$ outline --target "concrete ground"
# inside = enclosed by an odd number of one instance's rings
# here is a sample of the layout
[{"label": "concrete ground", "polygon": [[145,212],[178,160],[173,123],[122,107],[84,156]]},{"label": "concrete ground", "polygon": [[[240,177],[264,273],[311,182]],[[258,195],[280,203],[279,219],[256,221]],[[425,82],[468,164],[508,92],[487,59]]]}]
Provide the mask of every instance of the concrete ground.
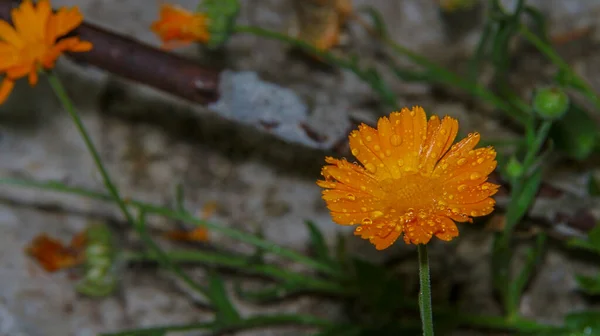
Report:
[{"label": "concrete ground", "polygon": [[[166,205],[171,204],[177,182],[184,183],[187,208],[195,210],[212,201],[219,207],[212,221],[251,232],[260,226],[267,238],[295,249],[305,250],[308,234],[302,221],[312,219],[324,233],[329,243],[333,243],[337,232],[350,233],[350,229],[332,224],[315,183],[324,153],[280,141],[242,125],[224,121],[210,111],[136,83],[129,82],[90,67],[80,67],[63,58],[56,67],[124,196]],[[161,270],[143,269],[123,272],[120,292],[100,300],[77,296],[69,272],[47,274],[22,252],[29,240],[43,231],[66,240],[97,218],[123,221],[115,208],[106,204],[77,198],[25,189],[0,186],[0,335],[57,336],[84,336],[122,329],[207,320],[211,315],[197,305],[187,289]],[[34,89],[21,80],[7,103],[0,108],[0,176],[61,180],[73,185],[102,190],[102,182],[78,134],[43,79]],[[255,71],[261,79],[292,90],[310,110],[310,124],[323,131],[339,132],[346,126],[333,123],[349,114],[367,120],[376,120],[378,113],[370,104],[377,96],[354,76],[344,71],[324,72],[288,55],[280,43],[247,36],[237,36],[229,44],[231,72]],[[437,61],[453,66],[471,51],[478,38],[477,28],[451,41],[433,0],[354,0],[356,6],[368,3],[381,10],[394,40]],[[433,244],[432,258],[434,274],[451,274],[451,278],[463,284],[460,303],[467,310],[495,313],[500,309],[490,297],[488,261],[491,240],[489,233],[472,228],[452,244]],[[574,271],[593,273],[585,263],[571,259],[558,248],[551,248],[540,273],[524,298],[521,309],[526,316],[557,324],[565,313],[589,304],[575,289]],[[107,0],[55,0],[53,5],[78,5],[89,21],[157,46],[159,42],[148,27],[158,14],[159,1]],[[475,110],[462,99],[439,98],[429,85],[402,83],[385,73],[402,106],[420,104],[431,112],[458,117],[464,132],[476,129],[485,137],[493,138],[512,134],[488,110]],[[597,1],[537,1],[533,1],[548,15],[554,34],[599,23]],[[291,0],[242,0],[241,22],[284,30],[291,16]],[[259,312],[306,312],[333,318],[341,313],[333,302],[304,297],[278,306],[258,307],[238,302],[244,315]],[[349,239],[352,252],[374,260],[411,252],[411,248],[399,244],[378,254],[367,241]],[[573,61],[599,89],[594,60],[598,54],[593,52],[575,55]],[[369,50],[374,43],[356,26],[350,33],[353,47]],[[250,250],[214,233],[210,242],[240,251]],[[299,335],[307,331],[288,328],[244,335]],[[174,223],[152,217],[151,226],[163,229]],[[130,232],[120,230],[124,247],[136,240]],[[193,137],[181,136],[183,126],[192,127]],[[180,52],[196,58],[198,50],[189,48]],[[172,1],[191,9],[196,1]],[[185,126],[191,114],[198,124]],[[192,270],[195,277],[202,278],[202,270]],[[525,83],[536,83],[535,78],[522,78]],[[597,43],[598,36],[592,34],[590,43]]]}]

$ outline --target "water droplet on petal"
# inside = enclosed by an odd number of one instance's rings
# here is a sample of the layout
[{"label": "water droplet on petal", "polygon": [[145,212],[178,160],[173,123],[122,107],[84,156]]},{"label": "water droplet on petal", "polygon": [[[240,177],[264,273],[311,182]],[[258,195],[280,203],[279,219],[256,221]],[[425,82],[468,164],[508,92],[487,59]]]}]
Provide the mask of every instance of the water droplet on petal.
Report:
[{"label": "water droplet on petal", "polygon": [[448,134],[447,133],[446,129],[442,129],[441,131],[440,129],[440,134],[444,135]]},{"label": "water droplet on petal", "polygon": [[464,185],[459,185],[458,187],[458,191],[461,192],[465,190],[466,190],[467,186],[468,185],[462,184]]},{"label": "water droplet on petal", "polygon": [[369,172],[374,173],[377,171],[377,167],[373,164],[371,163],[367,163],[365,167]]},{"label": "water droplet on petal", "polygon": [[413,111],[411,111],[410,114],[411,117],[414,117],[415,116],[415,112]]},{"label": "water droplet on petal", "polygon": [[477,216],[478,216],[478,212],[476,211],[471,211],[470,215],[474,217]]},{"label": "water droplet on petal", "polygon": [[400,146],[402,143],[402,137],[400,135],[396,134],[395,134],[390,137],[390,142],[392,146]]},{"label": "water droplet on petal", "polygon": [[351,152],[353,156],[357,156],[360,152],[359,150],[355,148],[354,150],[353,148]]},{"label": "water droplet on petal", "polygon": [[391,157],[392,151],[388,149],[387,149],[386,148],[385,155],[389,157],[390,155]]},{"label": "water droplet on petal", "polygon": [[458,165],[462,165],[466,163],[466,159],[464,158],[462,158],[458,160],[457,163]]},{"label": "water droplet on petal", "polygon": [[402,159],[398,159],[397,163],[398,165],[398,166],[402,167],[404,164],[404,160]]},{"label": "water droplet on petal", "polygon": [[365,225],[371,225],[372,223],[372,219],[371,219],[367,217],[368,218],[364,218],[362,221],[362,224]]},{"label": "water droplet on petal", "polygon": [[381,150],[381,147],[379,145],[375,145],[374,148],[375,151],[377,151]]},{"label": "water droplet on petal", "polygon": [[372,142],[372,137],[371,136],[367,136],[366,139],[366,140],[370,142],[371,140]]},{"label": "water droplet on petal", "polygon": [[475,172],[471,174],[470,177],[471,180],[475,180],[481,177],[481,174],[477,172]]},{"label": "water droplet on petal", "polygon": [[348,199],[352,201],[354,201],[356,198],[354,194],[349,193],[349,194],[346,195],[347,199]]},{"label": "water droplet on petal", "polygon": [[363,228],[359,226],[359,228],[358,226],[355,230],[356,232],[360,232],[364,229]]},{"label": "water droplet on petal", "polygon": [[480,164],[482,164],[484,162],[484,158],[479,158],[478,160],[477,158],[477,163]]},{"label": "water droplet on petal", "polygon": [[371,218],[372,216],[375,220],[376,219],[383,216],[385,214],[382,212],[377,210],[372,212],[371,213]]},{"label": "water droplet on petal", "polygon": [[369,210],[365,207],[361,207],[361,211],[363,212],[367,212],[365,211]]}]

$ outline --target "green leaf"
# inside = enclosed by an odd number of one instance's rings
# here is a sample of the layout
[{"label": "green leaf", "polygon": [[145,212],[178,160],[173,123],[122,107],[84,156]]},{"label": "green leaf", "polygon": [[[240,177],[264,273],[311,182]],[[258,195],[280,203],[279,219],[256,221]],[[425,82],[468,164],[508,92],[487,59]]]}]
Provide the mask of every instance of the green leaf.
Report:
[{"label": "green leaf", "polygon": [[540,38],[544,42],[549,45],[551,45],[548,34],[547,21],[545,15],[540,12],[537,8],[530,6],[524,6],[524,11],[532,20],[537,34]]},{"label": "green leaf", "polygon": [[599,252],[600,250],[600,225],[598,224],[596,224],[594,228],[588,233],[588,240],[589,240],[591,244],[597,246]]},{"label": "green leaf", "polygon": [[175,202],[176,210],[182,213],[186,213],[185,204],[184,188],[182,183],[177,183],[175,193]]},{"label": "green leaf", "polygon": [[403,292],[398,289],[402,288],[402,282],[399,278],[382,266],[377,265],[354,257],[353,261],[356,285],[360,290],[360,296],[359,300],[368,307],[368,312],[383,322],[388,321],[385,319],[396,319],[394,315],[398,310],[406,299]]},{"label": "green leaf", "polygon": [[230,300],[229,296],[224,285],[223,279],[214,271],[209,271],[208,274],[209,285],[208,289],[208,293],[210,297],[211,303],[214,307],[216,311],[216,321],[220,324],[225,325],[237,322],[241,320],[240,316]]},{"label": "green leaf", "polygon": [[597,140],[599,129],[594,119],[591,118],[588,113],[579,106],[572,102],[569,109],[562,119],[554,124],[550,132],[550,136],[555,143],[557,148],[566,155],[571,158],[578,160],[584,160],[593,152],[595,144]]},{"label": "green leaf", "polygon": [[509,291],[510,299],[513,309],[518,309],[520,298],[536,267],[540,263],[546,237],[544,234],[538,234],[535,245],[534,247],[527,250],[525,264],[516,279],[510,283]]},{"label": "green leaf", "polygon": [[236,282],[234,287],[236,295],[243,300],[246,301],[257,304],[263,304],[279,300],[290,294],[287,288],[281,285],[275,285],[270,287],[253,290],[249,290],[243,289],[240,282]]},{"label": "green leaf", "polygon": [[576,280],[581,290],[590,295],[600,295],[600,274],[599,274],[595,277],[591,277],[579,275],[580,276],[576,276]]},{"label": "green leaf", "polygon": [[210,37],[209,41],[206,44],[209,49],[217,49],[227,42],[232,33],[241,7],[238,0],[204,0],[197,6],[197,11],[205,13],[209,20],[208,28]]},{"label": "green leaf", "polygon": [[305,223],[306,224],[310,234],[310,245],[315,254],[317,259],[325,262],[333,264],[334,263],[330,255],[329,249],[327,245],[324,237],[321,232],[315,224],[311,220],[306,220]]},{"label": "green leaf", "polygon": [[587,188],[589,196],[596,197],[600,196],[600,185],[596,179],[595,180],[594,176],[590,176],[588,183],[588,188]]},{"label": "green leaf", "polygon": [[594,228],[589,232],[586,239],[575,238],[568,241],[568,247],[574,247],[588,250],[593,252],[600,253],[600,224],[596,224]]},{"label": "green leaf", "polygon": [[565,319],[565,326],[570,329],[574,331],[578,331],[583,332],[587,335],[600,335],[600,311],[583,311],[569,314]]},{"label": "green leaf", "polygon": [[533,202],[542,180],[543,170],[539,166],[525,181],[522,188],[521,187],[517,195],[512,195],[512,196],[506,216],[507,229],[512,230],[525,214]]},{"label": "green leaf", "polygon": [[366,5],[358,8],[357,11],[359,12],[363,12],[369,15],[372,20],[374,29],[380,37],[384,38],[388,38],[389,34],[388,33],[384,18],[378,10],[371,6]]}]

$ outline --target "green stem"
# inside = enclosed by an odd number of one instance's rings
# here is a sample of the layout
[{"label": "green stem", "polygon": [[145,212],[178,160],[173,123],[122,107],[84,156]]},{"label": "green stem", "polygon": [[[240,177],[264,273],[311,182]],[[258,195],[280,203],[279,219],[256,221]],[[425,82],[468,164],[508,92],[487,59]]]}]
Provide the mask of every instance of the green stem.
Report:
[{"label": "green stem", "polygon": [[406,57],[415,63],[423,67],[436,74],[435,78],[440,82],[444,84],[457,86],[475,96],[487,101],[508,114],[521,125],[526,125],[528,115],[532,112],[527,104],[518,100],[516,102],[519,109],[517,110],[503,99],[497,96],[491,91],[484,86],[477,83],[466,80],[457,74],[439,65],[399,44],[387,37],[382,37],[382,42],[387,45],[398,54]]},{"label": "green stem", "polygon": [[548,120],[544,120],[539,128],[530,148],[528,150],[523,162],[523,168],[525,172],[528,172],[533,164],[549,133],[552,126],[553,122]]},{"label": "green stem", "polygon": [[525,25],[520,25],[520,33],[543,54],[562,71],[575,81],[577,87],[581,89],[586,97],[600,110],[600,99],[596,94],[590,85],[573,71],[569,64],[564,61],[552,47],[547,44],[541,39],[529,30]]},{"label": "green stem", "polygon": [[[344,277],[336,267],[318,261],[294,251],[262,239],[256,236],[233,229],[198,219],[189,214],[176,211],[163,207],[130,199],[128,203],[143,210],[147,213],[158,214],[171,219],[178,220],[199,226],[203,226],[210,230],[221,233],[229,237],[245,243],[250,244],[279,256],[287,258],[296,262],[300,263],[337,278]],[[106,201],[115,201],[107,194],[91,191],[87,189],[67,186],[62,183],[53,181],[47,182],[42,182],[8,178],[0,178],[0,184],[14,185],[70,194],[76,194],[84,197]]]},{"label": "green stem", "polygon": [[[267,276],[283,281],[284,283],[296,285],[302,290],[309,290],[344,296],[351,296],[356,294],[353,289],[343,286],[339,283],[315,278],[305,275],[288,271],[281,267],[265,264],[258,264],[254,263],[246,257],[206,251],[186,250],[174,250],[166,253],[170,261],[176,263],[197,263],[208,264],[221,267],[236,268],[249,273]],[[127,252],[123,256],[124,260],[128,262],[137,262],[158,261],[156,256],[143,253]]]},{"label": "green stem", "polygon": [[208,292],[189,277],[180,269],[175,265],[171,264],[161,249],[151,238],[146,235],[143,226],[143,222],[139,225],[129,210],[124,200],[120,195],[118,190],[112,181],[101,159],[99,154],[92,141],[82,121],[64,87],[58,78],[53,72],[48,73],[48,79],[53,90],[63,106],[68,112],[84,141],[87,148],[90,153],[97,168],[100,172],[105,186],[109,191],[111,200],[117,203],[118,206],[128,223],[134,227],[146,245],[158,255],[163,265],[167,266],[187,284],[202,294],[207,297]]},{"label": "green stem", "polygon": [[155,327],[125,331],[113,333],[105,333],[98,336],[130,336],[135,335],[137,336],[162,334],[170,332],[179,332],[199,330],[210,330],[214,333],[232,332],[236,331],[260,328],[265,327],[288,325],[297,325],[321,327],[327,327],[331,326],[331,322],[313,316],[305,315],[294,315],[281,314],[277,315],[267,315],[252,317],[236,322],[231,323],[225,326],[216,322],[210,322],[196,323],[184,325],[178,325]]},{"label": "green stem", "polygon": [[390,107],[396,110],[399,109],[395,95],[383,80],[371,69],[364,70],[359,67],[358,62],[337,57],[332,53],[318,48],[304,41],[280,32],[273,31],[259,27],[249,26],[237,26],[233,29],[237,33],[245,33],[280,41],[297,47],[309,53],[313,54],[329,63],[348,70],[352,72],[362,80],[369,84],[374,91],[378,93],[385,103]]},{"label": "green stem", "polygon": [[94,162],[102,177],[104,184],[130,225],[135,225],[135,219],[128,210],[124,201],[120,195],[118,190],[113,183],[106,169],[103,164],[99,154],[96,149],[79,115],[76,111],[71,100],[68,96],[64,87],[58,78],[53,72],[48,72],[48,79],[50,84],[56,95],[65,109],[69,114],[83,139],[88,150],[92,156]]},{"label": "green stem", "polygon": [[418,251],[419,267],[420,290],[419,295],[419,305],[422,324],[423,336],[434,336],[431,296],[429,263],[428,259],[427,244],[419,244],[417,247]]}]

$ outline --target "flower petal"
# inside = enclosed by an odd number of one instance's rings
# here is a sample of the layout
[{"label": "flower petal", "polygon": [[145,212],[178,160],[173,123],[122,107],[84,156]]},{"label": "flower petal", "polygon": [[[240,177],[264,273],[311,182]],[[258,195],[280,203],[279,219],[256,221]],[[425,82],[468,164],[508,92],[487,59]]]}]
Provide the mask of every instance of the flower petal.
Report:
[{"label": "flower petal", "polygon": [[430,221],[420,220],[413,220],[405,223],[405,228],[404,241],[408,244],[427,244],[430,240],[433,234],[439,226],[439,224],[431,220]]},{"label": "flower petal", "polygon": [[54,43],[57,39],[64,35],[65,35],[80,25],[83,21],[83,16],[77,7],[66,9],[68,8],[62,8],[57,11],[56,14],[50,16],[47,25],[46,42],[50,44]]},{"label": "flower petal", "polygon": [[[444,118],[439,125],[439,118],[433,116],[428,123],[428,135],[422,150],[420,157],[422,168],[422,172],[427,175],[431,175],[436,165],[440,159],[448,150],[452,144],[458,132],[458,121],[450,117],[444,117]],[[437,123],[439,126],[435,127]]]},{"label": "flower petal", "polygon": [[396,155],[400,161],[398,164],[405,172],[418,170],[419,159],[419,155],[427,133],[427,124],[426,115],[423,109],[417,106],[411,110],[404,108],[399,112],[393,112],[390,116],[390,121],[394,129],[395,135],[392,139],[393,143],[397,147],[396,151]]},{"label": "flower petal", "polygon": [[449,241],[458,236],[459,232],[457,227],[455,223],[450,219],[446,217],[438,217],[439,221],[439,225],[436,232],[434,233],[436,237],[440,239],[445,241]]},{"label": "flower petal", "polygon": [[392,176],[389,169],[384,162],[382,158],[378,154],[383,155],[378,135],[376,130],[364,124],[361,124],[358,130],[353,131],[349,138],[349,142],[352,154],[359,160],[369,173],[373,174],[377,180],[388,178]]},{"label": "flower petal", "polygon": [[24,42],[13,27],[8,22],[0,20],[0,41],[3,41],[15,47],[19,48],[23,46]]},{"label": "flower petal", "polygon": [[399,237],[403,233],[399,226],[391,225],[385,225],[379,228],[372,224],[370,225],[362,225],[356,228],[354,234],[364,239],[368,239],[374,245],[377,250],[382,250],[387,248],[393,244]]}]

